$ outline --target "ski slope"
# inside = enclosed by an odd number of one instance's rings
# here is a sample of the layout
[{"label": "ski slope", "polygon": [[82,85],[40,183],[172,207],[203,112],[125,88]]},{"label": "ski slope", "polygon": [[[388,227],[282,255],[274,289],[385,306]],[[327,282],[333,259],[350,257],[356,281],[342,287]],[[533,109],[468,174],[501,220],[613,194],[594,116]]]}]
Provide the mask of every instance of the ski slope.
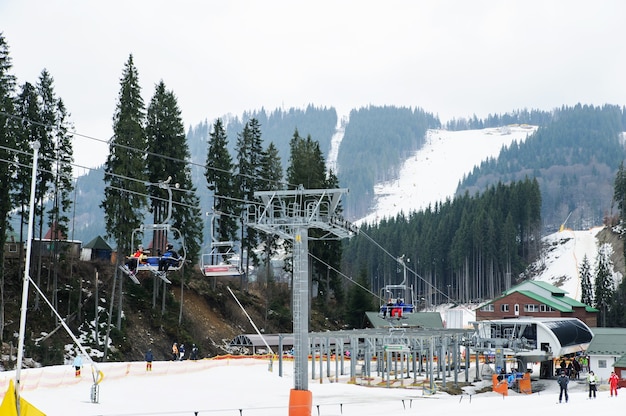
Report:
[{"label": "ski slope", "polygon": [[520,142],[536,131],[537,126],[514,125],[498,128],[492,128],[477,130],[452,131],[442,130],[428,130],[426,140],[426,144],[403,163],[398,178],[391,181],[377,184],[374,189],[375,199],[375,207],[370,214],[355,223],[377,223],[380,219],[393,217],[402,212],[407,213],[423,209],[437,202],[453,197],[460,180],[484,160],[498,155],[503,146],[508,146],[515,141]]}]

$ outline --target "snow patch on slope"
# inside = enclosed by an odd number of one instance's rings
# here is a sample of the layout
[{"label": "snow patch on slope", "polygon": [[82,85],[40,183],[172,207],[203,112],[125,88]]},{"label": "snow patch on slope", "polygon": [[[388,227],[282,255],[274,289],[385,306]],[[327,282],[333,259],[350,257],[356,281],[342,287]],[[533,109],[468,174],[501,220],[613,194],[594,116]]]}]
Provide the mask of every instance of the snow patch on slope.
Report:
[{"label": "snow patch on slope", "polygon": [[542,239],[545,247],[540,257],[532,267],[542,271],[534,279],[554,285],[566,291],[568,296],[580,301],[581,295],[579,268],[585,255],[586,255],[593,270],[598,251],[597,235],[604,227],[599,227],[580,231],[566,230],[548,235]]}]

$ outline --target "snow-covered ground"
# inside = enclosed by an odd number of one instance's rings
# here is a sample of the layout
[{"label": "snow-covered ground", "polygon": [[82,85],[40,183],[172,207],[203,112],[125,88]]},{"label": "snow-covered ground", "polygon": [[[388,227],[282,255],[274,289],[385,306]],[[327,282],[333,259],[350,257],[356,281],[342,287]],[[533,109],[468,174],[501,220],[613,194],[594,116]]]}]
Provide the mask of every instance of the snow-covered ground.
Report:
[{"label": "snow-covered ground", "polygon": [[559,287],[568,292],[568,296],[578,300],[581,298],[579,268],[585,255],[586,255],[593,270],[598,252],[597,234],[604,227],[596,227],[589,230],[575,231],[567,229],[561,232],[557,232],[547,236],[542,240],[547,244],[548,248],[537,262],[543,263],[545,269],[541,274],[538,279]]},{"label": "snow-covered ground", "polygon": [[[81,379],[75,379],[72,366],[57,366],[23,371],[23,398],[50,416],[90,415],[113,416],[131,415],[202,416],[266,416],[287,415],[290,391],[293,387],[293,362],[285,362],[283,377],[279,377],[277,361],[273,362],[273,371],[269,371],[268,360],[241,359],[237,360],[210,360],[175,362],[155,362],[151,373],[146,372],[144,362],[105,364],[100,366],[105,375],[99,390],[99,403],[91,403],[90,396],[93,380],[87,366]],[[606,411],[616,415],[626,403],[626,393],[621,392],[617,398],[610,398],[607,386],[601,386],[596,400],[587,400],[586,385],[574,381],[570,382],[570,397],[566,409],[557,408],[558,390],[555,379],[533,381],[534,394],[526,395],[510,390],[507,397],[491,392],[475,394],[476,388],[491,384],[487,375],[471,389],[466,387],[464,395],[451,395],[441,392],[426,396],[421,388],[389,388],[350,384],[345,374],[333,383],[327,378],[308,381],[313,398],[312,415],[374,416],[403,414],[467,414],[486,415],[501,411],[510,416],[524,416],[535,413],[564,411],[571,415],[586,415]],[[1,385],[11,373],[7,372],[0,379]],[[464,373],[459,373],[459,382],[464,381]],[[476,373],[470,372],[470,382]],[[448,378],[446,383],[452,383],[454,378]],[[367,383],[357,378],[357,383]],[[349,364],[345,362],[346,374]],[[406,378],[407,385],[413,381]]]},{"label": "snow-covered ground", "polygon": [[[269,362],[250,359],[155,362],[152,372],[145,372],[145,362],[97,364],[105,375],[99,389],[99,404],[92,403],[90,397],[93,379],[87,364],[81,378],[74,377],[74,369],[69,365],[23,370],[21,374],[22,397],[50,416],[61,415],[101,416],[180,415],[212,415],[255,416],[288,414],[289,393],[293,386],[293,362],[285,362],[283,377],[279,377],[277,361],[273,362],[273,371],[269,371]],[[498,411],[514,416],[557,410],[553,408],[558,399],[558,389],[555,380],[533,381],[534,395],[523,395],[512,392],[505,398],[493,392],[474,394],[477,387],[490,385],[488,377],[473,388],[465,388],[465,394],[455,396],[440,392],[425,396],[421,388],[388,388],[349,384],[347,374],[336,379],[309,380],[309,389],[313,395],[313,415],[326,416],[340,415],[379,416],[383,414],[488,414]],[[399,213],[418,209],[452,196],[461,177],[487,157],[496,156],[502,146],[525,138],[535,127],[510,127],[510,131],[495,129],[462,132],[430,131],[428,145],[405,162],[399,181],[377,186],[378,203],[376,212],[363,220],[371,221]],[[543,271],[539,279],[561,287],[573,298],[580,299],[578,268],[585,253],[593,267],[598,251],[595,237],[600,228],[577,231],[566,230],[544,238],[553,247],[541,259]],[[624,393],[616,398],[609,398],[606,386],[601,386],[597,400],[588,400],[584,383],[572,382],[570,386],[570,399],[565,411],[569,414],[580,415],[606,411],[615,413],[625,404]],[[4,396],[10,379],[15,379],[15,372],[0,372],[0,397]],[[473,320],[472,311],[477,305],[460,306],[465,311],[463,320]],[[338,146],[341,132],[339,128],[334,147]],[[446,307],[438,309],[446,320]]]},{"label": "snow-covered ground", "polygon": [[359,224],[363,222],[372,223],[398,214],[421,210],[429,205],[453,197],[460,180],[484,160],[491,157],[497,157],[503,146],[508,146],[514,141],[523,142],[527,136],[535,132],[538,127],[525,125],[477,130],[452,131],[442,130],[428,130],[426,144],[403,163],[398,179],[388,182],[377,184],[374,189],[376,201],[373,212],[355,223]]}]

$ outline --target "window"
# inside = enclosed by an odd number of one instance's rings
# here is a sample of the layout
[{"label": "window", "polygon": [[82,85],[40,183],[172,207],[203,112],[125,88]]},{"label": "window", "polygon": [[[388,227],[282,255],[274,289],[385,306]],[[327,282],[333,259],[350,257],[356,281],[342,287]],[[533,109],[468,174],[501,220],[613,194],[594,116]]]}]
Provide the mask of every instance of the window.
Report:
[{"label": "window", "polygon": [[554,310],[553,308],[548,306],[544,304],[541,304],[540,307],[540,311],[543,312],[553,312]]},{"label": "window", "polygon": [[509,312],[509,304],[501,304],[501,312]]},{"label": "window", "polygon": [[534,304],[525,304],[524,307],[524,311],[527,312],[536,312],[539,310],[538,305]]},{"label": "window", "polygon": [[494,312],[494,306],[493,304],[489,304],[484,306],[481,308],[481,311],[488,312]]},{"label": "window", "polygon": [[607,361],[602,359],[598,360],[598,368],[607,368]]}]

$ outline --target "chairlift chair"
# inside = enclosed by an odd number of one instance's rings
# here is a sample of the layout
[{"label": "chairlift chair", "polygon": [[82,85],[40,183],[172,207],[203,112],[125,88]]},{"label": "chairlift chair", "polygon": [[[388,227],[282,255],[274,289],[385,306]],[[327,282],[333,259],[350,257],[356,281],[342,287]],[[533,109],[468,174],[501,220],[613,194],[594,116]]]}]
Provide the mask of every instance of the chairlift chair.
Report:
[{"label": "chairlift chair", "polygon": [[220,276],[235,277],[241,276],[241,256],[235,249],[238,244],[229,240],[228,242],[212,242],[210,253],[202,255],[200,267],[201,271],[205,277],[216,277]]},{"label": "chairlift chair", "polygon": [[[180,248],[179,255],[179,261],[175,263],[171,263],[168,268],[168,271],[177,271],[182,267],[185,261],[187,252],[183,235],[179,229],[169,224],[172,212],[172,194],[170,182],[171,177],[156,184],[161,188],[167,190],[169,199],[167,216],[161,224],[144,224],[133,230],[131,241],[132,247],[138,247],[142,242],[140,236],[143,236],[144,232],[152,232],[150,233],[161,232],[165,237],[165,241],[173,240],[179,243]],[[159,266],[162,256],[152,252],[143,259],[138,259],[136,271],[149,271],[163,280],[167,283],[171,283],[164,272],[159,271]],[[139,280],[133,275],[129,271],[124,265],[119,268],[132,279],[135,283],[139,284]],[[173,186],[179,188],[178,183]]]}]

